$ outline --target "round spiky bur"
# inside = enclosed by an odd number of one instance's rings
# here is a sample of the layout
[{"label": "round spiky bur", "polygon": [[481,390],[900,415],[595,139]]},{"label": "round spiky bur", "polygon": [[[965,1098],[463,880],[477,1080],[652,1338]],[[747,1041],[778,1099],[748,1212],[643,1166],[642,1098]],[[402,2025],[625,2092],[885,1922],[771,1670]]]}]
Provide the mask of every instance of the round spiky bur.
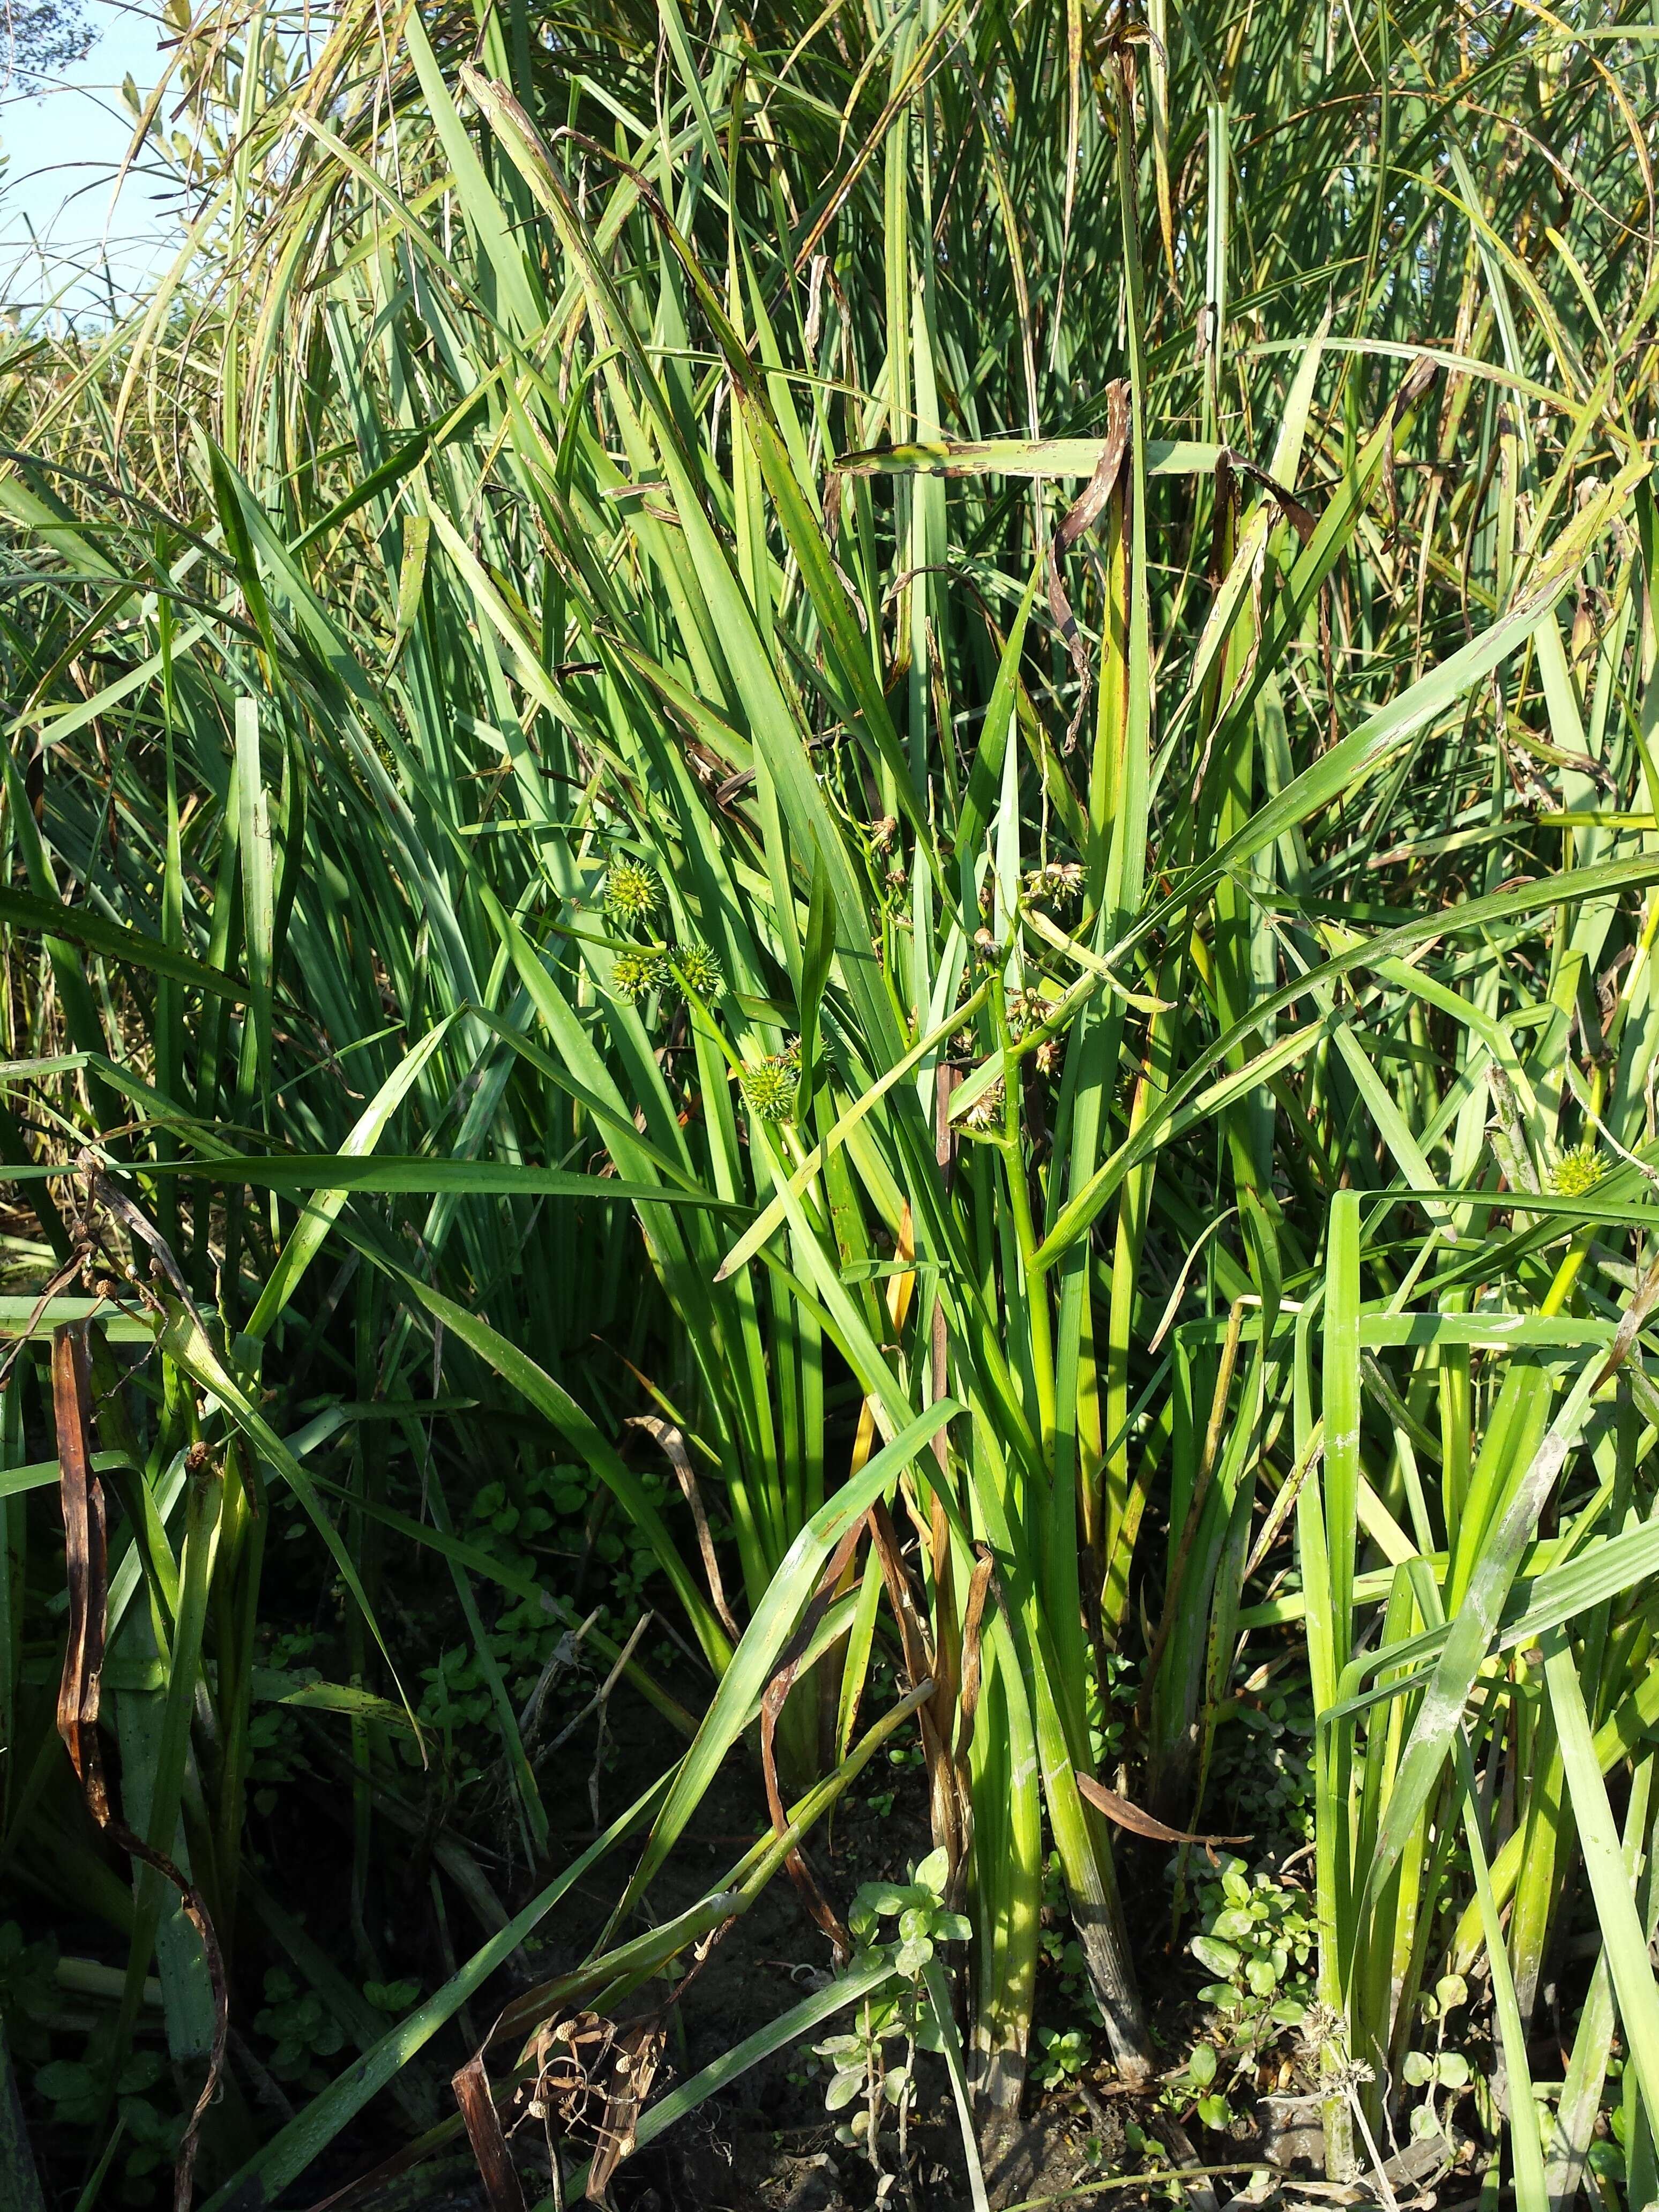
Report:
[{"label": "round spiky bur", "polygon": [[628,950],[617,953],[612,963],[611,980],[613,988],[622,996],[633,1000],[659,987],[669,978],[668,964],[663,956],[653,952]]},{"label": "round spiky bur", "polygon": [[694,944],[680,948],[678,957],[678,969],[686,988],[699,998],[712,997],[721,985],[721,972],[714,954],[704,945]]},{"label": "round spiky bur", "polygon": [[1601,1181],[1606,1165],[1592,1143],[1585,1143],[1561,1155],[1550,1175],[1550,1186],[1555,1194],[1570,1198],[1581,1198],[1589,1194]]},{"label": "round spiky bur", "polygon": [[659,885],[654,873],[647,867],[632,860],[623,859],[613,861],[607,872],[604,887],[604,902],[606,912],[614,921],[630,926],[639,924],[655,912],[659,902]]},{"label": "round spiky bur", "polygon": [[750,1110],[763,1120],[778,1124],[793,1118],[797,1084],[796,1072],[780,1057],[745,1066],[739,1077],[743,1095]]}]

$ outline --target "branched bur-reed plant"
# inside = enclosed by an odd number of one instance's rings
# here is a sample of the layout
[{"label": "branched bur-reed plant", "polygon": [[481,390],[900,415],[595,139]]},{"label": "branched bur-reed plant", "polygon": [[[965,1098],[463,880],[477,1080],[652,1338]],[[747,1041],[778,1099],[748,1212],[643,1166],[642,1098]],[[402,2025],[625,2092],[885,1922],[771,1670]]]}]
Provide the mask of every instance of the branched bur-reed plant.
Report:
[{"label": "branched bur-reed plant", "polygon": [[[1198,1828],[1242,1682],[1302,1663],[1315,1705],[1318,2003],[1309,2033],[1339,2177],[1383,2156],[1420,2072],[1421,1996],[1483,1959],[1512,2175],[1529,2212],[1583,2174],[1617,2048],[1633,2203],[1652,2195],[1659,2015],[1649,1960],[1655,555],[1650,25],[1616,8],[1582,35],[1534,10],[410,10],[393,22],[349,0],[307,46],[280,17],[207,15],[179,51],[199,118],[190,245],[133,326],[13,369],[4,765],[10,1067],[2,1141],[38,1216],[30,1284],[75,1256],[78,1193],[129,1317],[94,1340],[102,1448],[117,1503],[108,1649],[148,1670],[152,1741],[135,1725],[122,1786],[221,1917],[237,1912],[266,1486],[286,1487],[348,1597],[360,1898],[392,1826],[392,1557],[435,1554],[451,1573],[488,1691],[512,1855],[540,1880],[554,1849],[543,1771],[490,1656],[493,1566],[456,1531],[513,1437],[589,1467],[708,1671],[683,1760],[447,1984],[262,2147],[250,2117],[209,2120],[216,2205],[301,2172],[595,1858],[647,1836],[595,1957],[514,2005],[501,2033],[653,1978],[787,1865],[840,1940],[837,1905],[793,1850],[884,1731],[914,1712],[962,1975],[967,2075],[986,2140],[1019,2100],[1050,1845],[1113,2057],[1133,2084],[1152,2063],[1113,1854],[1123,1797]],[[8,1861],[89,1899],[131,1939],[121,2034],[158,1942],[191,1942],[153,1867],[129,1899],[21,1668],[25,1579],[7,1583]],[[757,1723],[774,1828],[725,1887],[646,1936],[629,1932],[727,1753]],[[1601,1946],[1559,2093],[1534,2127],[1528,2037],[1584,1896]],[[212,1996],[198,1960],[167,1998],[175,2059],[206,2052]],[[52,1518],[16,1478],[1,1506],[15,1556],[55,1559]],[[775,2044],[875,1987],[875,1965],[780,2023]],[[327,1422],[351,1440],[339,1488],[305,1462]],[[902,1701],[869,1725],[878,1650]]]}]

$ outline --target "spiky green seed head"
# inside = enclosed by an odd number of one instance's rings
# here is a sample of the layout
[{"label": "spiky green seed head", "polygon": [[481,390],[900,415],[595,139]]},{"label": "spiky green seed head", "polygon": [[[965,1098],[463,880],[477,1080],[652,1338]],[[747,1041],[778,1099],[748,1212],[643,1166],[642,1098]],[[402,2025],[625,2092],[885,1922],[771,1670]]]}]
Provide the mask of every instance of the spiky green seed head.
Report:
[{"label": "spiky green seed head", "polygon": [[617,953],[612,963],[611,979],[613,988],[620,994],[632,1000],[660,986],[670,978],[668,965],[663,956],[655,952],[628,950]]},{"label": "spiky green seed head", "polygon": [[720,969],[713,953],[705,945],[692,944],[680,949],[678,958],[680,973],[687,989],[699,998],[710,998],[719,990],[722,980]]},{"label": "spiky green seed head", "polygon": [[1601,1182],[1606,1164],[1592,1143],[1584,1143],[1559,1157],[1550,1176],[1551,1188],[1558,1194],[1570,1198],[1581,1198],[1587,1195]]},{"label": "spiky green seed head", "polygon": [[653,871],[639,863],[623,858],[612,862],[606,874],[604,888],[604,902],[606,912],[615,921],[630,926],[641,923],[657,910],[659,902],[659,888]]},{"label": "spiky green seed head", "polygon": [[761,1119],[772,1123],[784,1122],[793,1117],[796,1093],[796,1073],[780,1057],[746,1066],[740,1075],[742,1092],[750,1110]]}]

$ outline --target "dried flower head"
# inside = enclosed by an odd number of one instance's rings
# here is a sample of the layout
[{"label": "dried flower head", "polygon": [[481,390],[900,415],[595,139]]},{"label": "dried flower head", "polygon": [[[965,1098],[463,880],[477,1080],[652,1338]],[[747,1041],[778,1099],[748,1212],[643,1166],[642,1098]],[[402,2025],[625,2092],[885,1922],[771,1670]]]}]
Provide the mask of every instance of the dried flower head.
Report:
[{"label": "dried flower head", "polygon": [[1605,1172],[1605,1162],[1593,1144],[1588,1142],[1560,1155],[1550,1174],[1549,1183],[1553,1193],[1569,1198],[1581,1198],[1589,1194],[1601,1182]]},{"label": "dried flower head", "polygon": [[618,951],[612,963],[611,987],[621,995],[632,1000],[659,987],[671,979],[667,961],[659,952],[630,950]]},{"label": "dried flower head", "polygon": [[1002,1077],[997,1077],[961,1115],[961,1127],[973,1133],[981,1134],[1000,1128],[1006,1109],[1006,1085]]},{"label": "dried flower head", "polygon": [[1321,2055],[1322,2046],[1333,2042],[1345,2047],[1346,2039],[1346,2024],[1342,2015],[1329,2006],[1317,2001],[1306,2007],[1297,2032],[1296,2043],[1299,2054],[1307,2063],[1317,2063]]},{"label": "dried flower head", "polygon": [[1042,868],[1027,874],[1024,892],[1028,900],[1043,900],[1055,905],[1070,905],[1080,896],[1084,881],[1084,869],[1078,862],[1048,862]]},{"label": "dried flower head", "polygon": [[611,863],[604,884],[604,906],[608,915],[617,922],[633,927],[646,920],[659,908],[660,893],[656,876],[650,868],[629,860],[620,859]]},{"label": "dried flower head", "polygon": [[1317,2066],[1322,2087],[1328,2094],[1342,2094],[1375,2079],[1375,2069],[1364,2061],[1354,2059],[1350,2050],[1348,2024],[1341,2014],[1317,2002],[1307,2007],[1297,2033],[1297,2048],[1305,2063]]},{"label": "dried flower head", "polygon": [[793,1118],[797,1084],[796,1073],[781,1055],[744,1066],[739,1081],[744,1099],[750,1111],[763,1121],[779,1124]]},{"label": "dried flower head", "polygon": [[722,980],[720,969],[712,951],[704,945],[692,944],[680,948],[678,957],[679,972],[688,990],[700,998],[709,998],[719,989]]},{"label": "dried flower head", "polygon": [[884,854],[890,848],[898,829],[897,818],[890,816],[881,817],[871,826],[872,848],[878,855]]}]

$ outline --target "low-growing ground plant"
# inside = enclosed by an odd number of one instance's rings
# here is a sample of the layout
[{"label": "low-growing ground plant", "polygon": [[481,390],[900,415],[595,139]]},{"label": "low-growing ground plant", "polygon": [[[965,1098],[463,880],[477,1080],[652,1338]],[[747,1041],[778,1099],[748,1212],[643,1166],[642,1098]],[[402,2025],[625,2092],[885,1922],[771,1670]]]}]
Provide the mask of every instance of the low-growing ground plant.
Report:
[{"label": "low-growing ground plant", "polygon": [[1243,1860],[1226,1855],[1196,1881],[1194,1901],[1201,1924],[1188,1943],[1193,1955],[1214,1978],[1198,1991],[1201,2002],[1215,2008],[1231,2050],[1243,2063],[1254,2061],[1265,2048],[1303,2025],[1311,1995],[1318,1927],[1306,1893],[1261,1868],[1252,1873]]},{"label": "low-growing ground plant", "polygon": [[[824,2093],[825,2110],[837,2116],[836,2139],[860,2148],[881,2181],[890,2186],[896,2177],[909,2187],[909,2122],[917,2101],[916,2062],[918,2051],[942,2055],[956,2034],[948,2013],[937,2009],[940,1980],[935,1964],[945,1945],[969,1941],[972,1925],[963,1915],[948,1909],[942,1893],[950,1872],[947,1855],[935,1850],[915,1866],[908,1882],[866,1883],[855,1893],[848,1917],[855,1966],[885,1965],[888,1973],[860,1999],[853,2026],[814,2045],[814,2054],[829,2063],[831,2075]],[[890,2115],[896,2168],[890,2173],[884,2160],[883,2130]]]}]

